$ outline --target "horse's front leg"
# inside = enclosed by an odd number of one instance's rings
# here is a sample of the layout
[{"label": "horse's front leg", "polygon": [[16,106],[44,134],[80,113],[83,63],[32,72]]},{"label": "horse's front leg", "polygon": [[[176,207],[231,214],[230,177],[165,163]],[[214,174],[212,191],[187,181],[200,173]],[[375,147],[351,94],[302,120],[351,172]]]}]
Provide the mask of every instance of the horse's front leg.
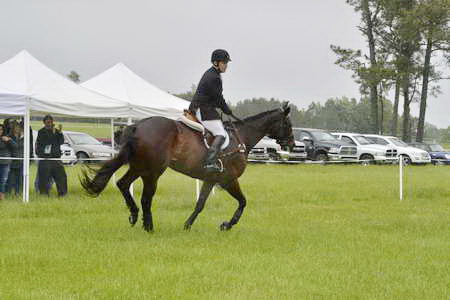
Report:
[{"label": "horse's front leg", "polygon": [[184,224],[184,228],[185,230],[189,230],[200,212],[203,210],[205,203],[214,185],[214,183],[204,182],[201,189],[200,194],[195,207],[194,211]]},{"label": "horse's front leg", "polygon": [[241,191],[239,183],[237,179],[234,180],[222,186],[227,192],[237,200],[239,204],[233,216],[229,222],[225,221],[220,225],[220,229],[223,230],[227,230],[231,229],[233,225],[237,224],[241,216],[246,205],[246,201],[245,197]]}]

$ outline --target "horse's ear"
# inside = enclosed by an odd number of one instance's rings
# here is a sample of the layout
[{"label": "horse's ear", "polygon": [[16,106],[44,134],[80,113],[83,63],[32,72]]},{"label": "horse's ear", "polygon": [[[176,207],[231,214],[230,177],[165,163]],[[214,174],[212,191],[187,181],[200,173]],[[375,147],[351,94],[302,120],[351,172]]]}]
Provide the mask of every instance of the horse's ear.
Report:
[{"label": "horse's ear", "polygon": [[285,115],[288,115],[290,113],[290,109],[291,109],[289,105],[289,104],[288,100],[287,102],[284,102],[283,105],[283,110]]}]

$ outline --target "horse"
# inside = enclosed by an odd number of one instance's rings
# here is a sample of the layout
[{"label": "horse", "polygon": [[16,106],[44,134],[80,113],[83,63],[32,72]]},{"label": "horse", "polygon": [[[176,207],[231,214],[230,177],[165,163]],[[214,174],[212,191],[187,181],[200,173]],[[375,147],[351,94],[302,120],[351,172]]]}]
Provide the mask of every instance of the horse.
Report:
[{"label": "horse", "polygon": [[[129,222],[133,227],[136,223],[138,218],[139,210],[129,190],[132,183],[138,178],[142,178],[143,184],[143,191],[141,199],[143,218],[143,228],[149,232],[153,232],[153,219],[151,210],[152,200],[156,190],[158,179],[168,167],[183,174],[203,181],[202,187],[193,212],[184,224],[184,229],[189,230],[200,212],[201,212],[210,193],[215,184],[219,185],[238,201],[238,206],[231,219],[220,224],[220,230],[228,230],[238,223],[246,205],[246,199],[241,190],[238,180],[245,170],[249,151],[266,135],[277,140],[281,145],[293,147],[294,143],[291,122],[289,118],[290,106],[285,102],[280,108],[268,111],[234,122],[225,122],[226,127],[234,128],[233,134],[229,133],[230,139],[230,145],[218,155],[223,166],[223,171],[212,174],[207,174],[202,166],[207,151],[202,133],[192,130],[183,123],[162,117],[152,117],[141,120],[135,124],[125,128],[121,139],[122,143],[121,149],[115,158],[105,162],[97,169],[90,168],[84,169],[80,178],[81,184],[90,196],[96,197],[103,191],[111,177],[121,166],[128,164],[129,168],[125,175],[117,182],[117,186],[121,192],[130,211]],[[245,148],[245,151],[239,151],[240,148]]]}]

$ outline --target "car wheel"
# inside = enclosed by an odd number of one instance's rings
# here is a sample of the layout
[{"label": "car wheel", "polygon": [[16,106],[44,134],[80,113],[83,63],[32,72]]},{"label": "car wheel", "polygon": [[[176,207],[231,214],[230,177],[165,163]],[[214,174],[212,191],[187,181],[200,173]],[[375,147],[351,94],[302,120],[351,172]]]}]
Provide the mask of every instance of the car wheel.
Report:
[{"label": "car wheel", "polygon": [[362,156],[361,154],[360,160],[364,161],[363,162],[363,164],[370,164],[374,163],[374,157],[372,155],[368,154],[363,154]]},{"label": "car wheel", "polygon": [[401,156],[403,160],[403,165],[410,165],[412,163],[411,158],[407,155],[401,155]]},{"label": "car wheel", "polygon": [[272,151],[270,154],[269,152],[270,159],[277,161],[281,161],[282,160],[280,155],[277,153],[273,153]]},{"label": "car wheel", "polygon": [[85,153],[83,152],[78,152],[76,155],[78,160],[77,162],[81,164],[86,163],[88,163],[88,161],[83,161],[83,159],[86,159],[90,157]]},{"label": "car wheel", "polygon": [[323,153],[320,153],[316,155],[316,161],[328,161],[328,157],[327,154]]}]

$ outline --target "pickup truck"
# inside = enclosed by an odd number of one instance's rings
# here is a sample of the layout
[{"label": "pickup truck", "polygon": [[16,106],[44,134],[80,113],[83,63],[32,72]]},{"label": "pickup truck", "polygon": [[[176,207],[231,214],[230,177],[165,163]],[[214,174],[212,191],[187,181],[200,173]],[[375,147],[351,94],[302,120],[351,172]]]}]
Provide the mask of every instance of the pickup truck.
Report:
[{"label": "pickup truck", "polygon": [[319,161],[329,161],[327,160],[335,161],[339,160],[352,161],[358,161],[357,147],[346,142],[339,140],[328,132],[320,129],[298,128],[293,128],[293,132],[295,140],[299,140],[305,143],[307,159]]},{"label": "pickup truck", "polygon": [[374,142],[367,139],[362,135],[357,133],[331,133],[335,136],[340,140],[345,141],[357,147],[357,154],[360,160],[368,160],[372,162],[379,163],[393,163],[398,162],[397,150],[391,147],[375,144]]},{"label": "pickup truck", "polygon": [[249,159],[258,160],[275,160],[279,161],[284,160],[295,160],[300,161],[306,159],[305,144],[299,141],[295,141],[295,146],[289,151],[283,151],[280,145],[275,142],[277,141],[266,136],[265,135],[250,151],[248,157]]},{"label": "pickup truck", "polygon": [[377,144],[384,145],[395,148],[397,150],[398,156],[403,159],[404,164],[426,164],[431,162],[431,158],[428,152],[418,148],[412,147],[407,144],[396,137],[392,136],[386,136],[371,134],[364,134],[364,138],[365,137],[370,140]]}]

